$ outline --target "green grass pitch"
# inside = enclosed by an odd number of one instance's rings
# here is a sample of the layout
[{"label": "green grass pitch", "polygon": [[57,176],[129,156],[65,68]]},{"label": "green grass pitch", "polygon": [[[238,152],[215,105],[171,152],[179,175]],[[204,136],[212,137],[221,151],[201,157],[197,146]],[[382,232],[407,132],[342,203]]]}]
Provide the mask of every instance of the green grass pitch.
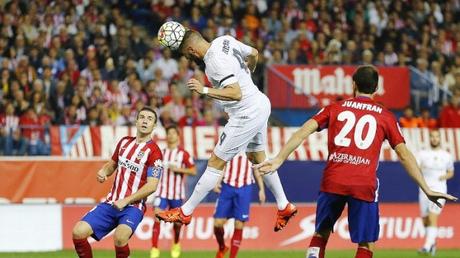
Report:
[{"label": "green grass pitch", "polygon": [[[240,251],[238,255],[239,258],[305,258],[305,251]],[[77,257],[73,250],[66,250],[66,251],[35,253],[0,253],[0,258],[75,258]],[[374,255],[374,258],[419,258],[428,257],[418,255],[415,250],[377,250]],[[331,250],[326,253],[326,258],[353,258],[355,252],[354,250],[334,251]],[[204,258],[208,257],[212,258],[215,256],[215,252],[211,252],[183,251],[181,258]],[[460,258],[460,249],[452,249],[448,250],[439,250],[435,257],[440,258]],[[114,257],[114,251],[94,251],[94,258],[110,258]],[[130,258],[149,258],[149,253],[145,251],[132,251]],[[170,257],[169,252],[165,250],[162,253],[161,257],[168,258]]]}]

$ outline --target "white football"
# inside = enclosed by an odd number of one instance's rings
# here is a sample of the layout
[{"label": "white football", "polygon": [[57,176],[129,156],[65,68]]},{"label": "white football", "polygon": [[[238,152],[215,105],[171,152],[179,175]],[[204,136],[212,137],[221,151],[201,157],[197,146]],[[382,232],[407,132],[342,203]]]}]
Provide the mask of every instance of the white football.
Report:
[{"label": "white football", "polygon": [[185,34],[186,30],[184,26],[177,22],[171,21],[167,21],[169,22],[164,23],[160,28],[157,35],[159,43],[164,46],[168,47],[172,50],[177,50],[179,47],[182,41]]}]

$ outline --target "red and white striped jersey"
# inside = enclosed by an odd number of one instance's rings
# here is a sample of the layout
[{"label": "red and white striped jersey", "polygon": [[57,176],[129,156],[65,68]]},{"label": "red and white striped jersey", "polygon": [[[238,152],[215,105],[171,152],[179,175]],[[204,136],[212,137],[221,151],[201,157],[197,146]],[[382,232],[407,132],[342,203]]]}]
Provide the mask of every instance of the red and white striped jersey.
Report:
[{"label": "red and white striped jersey", "polygon": [[180,168],[190,168],[194,166],[194,162],[192,157],[187,151],[182,148],[178,148],[172,149],[165,148],[163,151],[163,156],[164,172],[160,180],[159,186],[156,192],[156,196],[172,200],[179,200],[185,198],[185,189],[184,185],[185,179],[185,175],[182,173],[176,173],[167,167],[170,165],[174,165]]},{"label": "red and white striped jersey", "polygon": [[[124,198],[138,191],[141,187],[145,185],[147,181],[147,176],[153,169],[153,177],[160,177],[162,169],[162,153],[156,143],[151,140],[150,141],[138,144],[135,137],[126,136],[119,141],[115,150],[112,156],[112,160],[117,163],[115,178],[111,191],[107,196],[106,202],[110,202],[111,203]],[[145,207],[145,199],[131,205],[143,210]]]},{"label": "red and white striped jersey", "polygon": [[227,163],[223,180],[223,183],[230,185],[230,186],[238,188],[255,183],[254,176],[253,178],[252,167],[251,169],[252,164],[244,153],[240,153]]}]

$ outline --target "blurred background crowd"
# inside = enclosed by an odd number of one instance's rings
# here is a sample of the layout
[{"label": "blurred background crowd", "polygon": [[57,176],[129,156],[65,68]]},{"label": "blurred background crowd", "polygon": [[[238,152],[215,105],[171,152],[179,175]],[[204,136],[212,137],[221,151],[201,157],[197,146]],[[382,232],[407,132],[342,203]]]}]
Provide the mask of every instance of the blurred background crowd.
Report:
[{"label": "blurred background crowd", "polygon": [[49,125],[134,125],[136,111],[146,104],[158,111],[160,124],[164,126],[175,124],[182,126],[211,126],[225,124],[226,116],[212,101],[188,90],[185,84],[192,76],[207,84],[203,69],[203,64],[192,62],[166,49],[161,48],[156,39],[156,31],[165,20],[174,20],[201,32],[209,40],[225,34],[229,34],[258,49],[260,54],[258,67],[253,75],[254,81],[263,92],[265,68],[274,64],[350,65],[371,64],[382,66],[408,66],[411,72],[411,106],[401,112],[400,122],[403,127],[460,127],[460,0],[411,0],[379,1],[351,0],[276,1],[266,0],[240,1],[143,0],[123,1],[110,0],[0,1],[0,149],[0,155],[46,155],[50,153],[47,129]]}]

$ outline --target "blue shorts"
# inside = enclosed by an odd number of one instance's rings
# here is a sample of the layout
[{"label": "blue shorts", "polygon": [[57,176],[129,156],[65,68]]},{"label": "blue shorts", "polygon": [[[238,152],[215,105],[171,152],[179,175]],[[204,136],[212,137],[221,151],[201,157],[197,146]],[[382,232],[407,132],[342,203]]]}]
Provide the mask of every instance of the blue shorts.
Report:
[{"label": "blue shorts", "polygon": [[98,241],[100,240],[114,229],[120,224],[124,224],[130,227],[134,233],[138,225],[142,220],[144,215],[142,211],[135,207],[131,206],[126,207],[120,211],[111,205],[107,203],[100,203],[85,215],[81,220],[88,223],[91,227],[93,231],[92,237]]},{"label": "blue shorts", "polygon": [[317,202],[316,219],[316,231],[318,232],[322,230],[332,230],[335,223],[340,216],[346,203],[348,206],[348,219],[350,235],[352,242],[355,243],[376,242],[378,240],[379,232],[379,213],[378,202],[369,202],[357,199],[350,196],[341,195],[323,192],[320,192]]},{"label": "blue shorts", "polygon": [[178,208],[176,207],[181,207],[183,202],[181,199],[170,199],[158,197],[156,197],[160,199],[159,204],[155,206],[162,210],[166,210],[169,206],[169,209]]},{"label": "blue shorts", "polygon": [[235,219],[243,222],[248,221],[252,191],[252,185],[244,186],[240,188],[236,188],[222,182],[221,192],[216,202],[216,209],[214,214],[214,218],[222,219],[235,218]]}]

